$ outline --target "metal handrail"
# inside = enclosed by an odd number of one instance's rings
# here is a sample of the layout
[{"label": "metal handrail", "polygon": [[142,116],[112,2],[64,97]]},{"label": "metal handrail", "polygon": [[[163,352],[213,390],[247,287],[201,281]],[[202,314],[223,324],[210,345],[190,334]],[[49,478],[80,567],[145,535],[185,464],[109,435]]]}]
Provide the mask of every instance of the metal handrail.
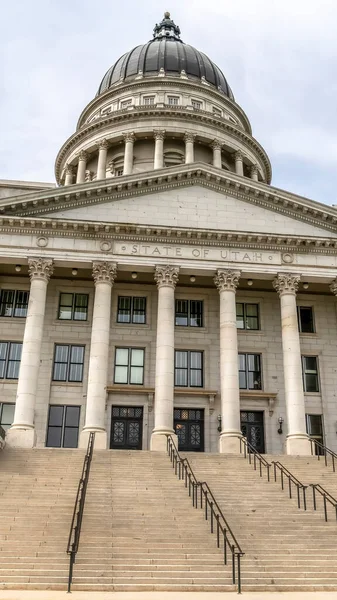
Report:
[{"label": "metal handrail", "polygon": [[284,476],[286,476],[288,480],[288,485],[289,497],[292,498],[292,484],[294,484],[297,490],[297,500],[299,510],[301,506],[300,490],[302,489],[303,501],[303,507],[305,511],[307,509],[306,498],[306,490],[308,486],[305,485],[296,478],[283,464],[278,461],[272,461],[271,465],[274,465],[274,481],[277,481],[276,469],[279,469],[281,476],[281,487],[284,491]]},{"label": "metal handrail", "polygon": [[332,459],[332,464],[333,472],[335,472],[335,460],[337,460],[337,454],[330,449],[314,438],[310,437],[309,440],[310,440],[311,448],[311,454],[315,456],[315,452],[316,448],[317,448],[322,451],[322,453],[318,453],[317,456],[318,460],[320,460],[321,456],[324,456],[325,462],[325,466],[328,466],[327,458],[328,454]]},{"label": "metal handrail", "polygon": [[313,506],[315,511],[317,509],[316,496],[316,490],[323,498],[323,502],[325,519],[326,523],[328,519],[327,512],[327,501],[333,506],[335,510],[336,519],[337,521],[337,500],[324,488],[319,484],[309,484],[312,488],[313,492]]},{"label": "metal handrail", "polygon": [[262,476],[262,465],[267,469],[267,475],[268,483],[270,480],[270,469],[271,465],[261,454],[257,452],[253,445],[249,443],[246,437],[240,437],[240,454],[242,454],[242,446],[243,448],[244,459],[245,457],[246,459],[248,454],[249,465],[252,461],[251,456],[253,455],[254,470],[256,470],[256,462],[258,459],[259,465],[260,478]]},{"label": "metal handrail", "polygon": [[222,534],[223,544],[223,556],[224,564],[227,565],[227,560],[228,548],[232,555],[232,581],[237,587],[238,593],[241,594],[241,558],[244,554],[224,515],[207,482],[198,481],[187,458],[182,459],[172,437],[168,434],[167,439],[167,451],[172,465],[179,480],[183,480],[192,500],[192,506],[196,508],[204,509],[205,521],[210,519],[211,533],[214,533],[214,523],[216,523],[217,547],[220,548],[220,537]]},{"label": "metal handrail", "polygon": [[73,568],[75,561],[80,539],[81,530],[86,494],[90,471],[90,467],[92,459],[94,446],[95,434],[94,432],[90,432],[86,454],[84,459],[81,477],[79,481],[72,519],[68,541],[67,552],[70,556],[68,582],[68,587],[67,592],[70,594],[73,575]]}]

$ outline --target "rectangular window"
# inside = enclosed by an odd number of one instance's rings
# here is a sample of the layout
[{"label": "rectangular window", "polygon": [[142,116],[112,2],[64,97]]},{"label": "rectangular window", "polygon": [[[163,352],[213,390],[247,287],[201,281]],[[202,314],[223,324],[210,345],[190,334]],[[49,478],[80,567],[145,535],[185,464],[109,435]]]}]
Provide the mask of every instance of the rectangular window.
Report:
[{"label": "rectangular window", "polygon": [[146,297],[129,297],[119,296],[118,299],[117,322],[119,323],[146,324]]},{"label": "rectangular window", "polygon": [[6,431],[10,428],[14,420],[15,404],[13,403],[0,403],[0,424],[2,428]]},{"label": "rectangular window", "polygon": [[[322,415],[318,415],[306,414],[306,426],[307,432],[310,437],[314,439],[318,442],[323,445],[324,443],[323,430],[322,419]],[[324,455],[324,450],[315,444],[315,455]]]},{"label": "rectangular window", "polygon": [[114,381],[115,383],[124,384],[143,385],[144,379],[144,362],[145,350],[141,348],[116,348],[115,357],[115,366]]},{"label": "rectangular window", "polygon": [[259,304],[241,303],[236,303],[236,309],[237,329],[258,330],[260,329],[259,316]]},{"label": "rectangular window", "polygon": [[82,382],[83,378],[84,350],[85,346],[69,345],[62,345],[56,344],[55,347],[53,373],[53,381]]},{"label": "rectangular window", "polygon": [[318,364],[317,356],[302,356],[302,367],[303,373],[304,391],[307,392],[313,392],[311,393],[319,392]]},{"label": "rectangular window", "polygon": [[180,387],[203,387],[203,352],[201,351],[175,350],[175,386]]},{"label": "rectangular window", "polygon": [[155,96],[146,96],[148,97],[144,97],[144,104],[147,105],[154,105],[155,101]]},{"label": "rectangular window", "polygon": [[29,295],[29,291],[11,290],[1,290],[0,295],[0,317],[12,317],[25,318],[27,315]]},{"label": "rectangular window", "polygon": [[203,327],[203,301],[189,300],[184,300],[176,299],[175,304],[175,326],[180,326]]},{"label": "rectangular window", "polygon": [[48,427],[46,445],[48,447],[77,448],[78,442],[79,423],[80,415],[80,406],[60,406],[52,405],[49,409]]},{"label": "rectangular window", "polygon": [[191,102],[192,107],[196,109],[201,109],[202,105],[203,104],[199,101],[193,100]]},{"label": "rectangular window", "polygon": [[63,320],[69,320],[86,321],[88,314],[88,294],[61,293],[59,303],[58,319]]},{"label": "rectangular window", "polygon": [[213,106],[212,109],[213,114],[217,116],[222,116],[222,111],[216,107]]},{"label": "rectangular window", "polygon": [[168,104],[171,105],[178,105],[179,103],[179,97],[172,96],[168,96]]},{"label": "rectangular window", "polygon": [[311,307],[298,306],[297,309],[298,313],[298,317],[299,331],[302,333],[314,333],[315,331],[313,313],[313,308]]},{"label": "rectangular window", "polygon": [[0,342],[0,379],[18,379],[21,358],[22,348],[22,343],[12,342]]},{"label": "rectangular window", "polygon": [[240,389],[257,390],[262,390],[261,364],[261,354],[252,354],[238,353],[239,377],[239,385]]}]

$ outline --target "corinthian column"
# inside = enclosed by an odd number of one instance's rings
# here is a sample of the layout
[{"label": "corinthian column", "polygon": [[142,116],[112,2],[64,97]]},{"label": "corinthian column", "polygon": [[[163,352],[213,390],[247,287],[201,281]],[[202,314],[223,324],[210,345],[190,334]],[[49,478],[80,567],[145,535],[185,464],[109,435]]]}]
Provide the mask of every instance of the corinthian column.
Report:
[{"label": "corinthian column", "polygon": [[134,133],[126,133],[128,134],[124,134],[125,147],[124,160],[123,175],[127,175],[132,173],[133,163],[133,154],[134,144],[135,138]]},{"label": "corinthian column", "polygon": [[298,275],[287,273],[279,273],[273,283],[274,287],[277,291],[280,297],[282,333],[283,363],[284,373],[285,395],[287,417],[288,433],[286,441],[286,448],[287,454],[303,455],[307,455],[311,453],[310,443],[306,432],[305,411],[300,344],[298,325],[296,301],[296,294],[300,279]]},{"label": "corinthian column", "polygon": [[243,156],[241,152],[239,151],[238,150],[235,154],[235,170],[237,175],[243,176]]},{"label": "corinthian column", "polygon": [[196,136],[194,134],[185,132],[185,138],[184,136],[185,142],[185,164],[189,164],[194,162],[194,141]]},{"label": "corinthian column", "polygon": [[106,170],[107,154],[109,145],[106,139],[104,139],[99,142],[98,146],[99,152],[98,156],[97,173],[97,180],[105,179],[106,177]]},{"label": "corinthian column", "polygon": [[78,161],[78,165],[76,182],[77,184],[85,182],[85,178],[86,166],[88,156],[87,152],[86,152],[82,150],[79,154]]},{"label": "corinthian column", "polygon": [[28,269],[31,281],[29,301],[24,334],[18,383],[14,419],[13,426],[7,431],[7,441],[9,445],[19,447],[32,448],[35,444],[34,416],[39,377],[44,318],[45,312],[47,286],[53,270],[52,260],[46,260],[42,258],[28,259]]},{"label": "corinthian column", "polygon": [[213,166],[220,169],[222,168],[221,153],[221,148],[222,146],[219,140],[213,140],[212,144],[213,154]]},{"label": "corinthian column", "polygon": [[108,380],[108,369],[111,302],[112,286],[116,277],[117,269],[115,263],[103,262],[93,262],[93,276],[95,284],[95,294],[92,325],[88,379],[85,425],[80,438],[80,447],[86,447],[89,433],[95,430],[95,448],[100,449],[106,449],[107,443],[107,436],[105,423],[106,391]]},{"label": "corinthian column", "polygon": [[219,443],[219,451],[223,453],[240,453],[240,439],[242,436],[240,426],[240,401],[238,367],[238,349],[237,334],[236,311],[236,289],[238,285],[240,275],[240,271],[222,270],[217,271],[214,281],[220,295],[220,364],[221,412],[222,426]]},{"label": "corinthian column", "polygon": [[65,186],[71,185],[73,182],[73,178],[74,170],[72,166],[67,164],[65,168]]},{"label": "corinthian column", "polygon": [[158,291],[157,331],[156,350],[155,398],[154,427],[151,438],[151,450],[166,451],[167,433],[174,437],[173,422],[174,396],[174,343],[175,309],[174,293],[176,284],[178,280],[179,268],[169,265],[164,265],[155,267],[155,273],[154,278],[157,283]]},{"label": "corinthian column", "polygon": [[163,168],[164,164],[164,155],[163,151],[164,147],[164,143],[165,131],[163,130],[155,130],[154,133],[155,144],[154,159],[154,169],[158,169]]}]

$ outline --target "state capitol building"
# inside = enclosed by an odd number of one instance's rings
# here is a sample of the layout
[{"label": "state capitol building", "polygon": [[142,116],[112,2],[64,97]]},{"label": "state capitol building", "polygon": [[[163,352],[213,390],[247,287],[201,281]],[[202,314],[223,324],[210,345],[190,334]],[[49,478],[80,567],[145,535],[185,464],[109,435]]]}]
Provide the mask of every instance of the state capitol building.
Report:
[{"label": "state capitol building", "polygon": [[220,68],[206,55],[183,41],[179,28],[166,12],[150,41],[123,54],[104,75],[94,99],[83,109],[74,132],[60,149],[55,162],[56,185],[0,180],[0,424],[5,430],[8,447],[86,447],[90,431],[96,431],[96,449],[165,450],[167,434],[176,434],[181,451],[238,453],[240,437],[244,434],[259,453],[311,454],[309,435],[336,451],[337,391],[337,209],[271,186],[271,165],[265,150],[253,136],[251,125]]}]

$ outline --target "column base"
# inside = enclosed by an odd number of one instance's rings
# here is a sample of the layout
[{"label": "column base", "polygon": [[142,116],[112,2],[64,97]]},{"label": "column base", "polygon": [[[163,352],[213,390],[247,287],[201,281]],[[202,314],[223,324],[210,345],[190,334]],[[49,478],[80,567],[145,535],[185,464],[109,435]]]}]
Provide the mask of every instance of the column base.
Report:
[{"label": "column base", "polygon": [[167,435],[171,435],[172,438],[177,448],[178,448],[178,439],[177,435],[171,432],[163,433],[165,432],[153,432],[151,436],[150,446],[150,450],[153,451],[167,452]]},{"label": "column base", "polygon": [[219,453],[236,454],[240,454],[240,440],[242,436],[241,432],[233,432],[229,433],[221,433],[219,440]]},{"label": "column base", "polygon": [[95,430],[83,429],[80,434],[78,447],[82,449],[87,449],[89,439],[89,435],[93,430],[95,433],[94,450],[103,450],[107,449],[107,432],[102,430],[96,431]]},{"label": "column base", "polygon": [[6,433],[6,443],[9,447],[20,448],[24,448],[29,449],[35,447],[36,443],[36,433],[34,428],[25,429],[23,428],[17,428],[12,426]]},{"label": "column base", "polygon": [[291,455],[301,455],[306,456],[311,455],[311,446],[309,438],[306,434],[295,434],[287,436],[286,440],[285,445],[286,454]]}]

